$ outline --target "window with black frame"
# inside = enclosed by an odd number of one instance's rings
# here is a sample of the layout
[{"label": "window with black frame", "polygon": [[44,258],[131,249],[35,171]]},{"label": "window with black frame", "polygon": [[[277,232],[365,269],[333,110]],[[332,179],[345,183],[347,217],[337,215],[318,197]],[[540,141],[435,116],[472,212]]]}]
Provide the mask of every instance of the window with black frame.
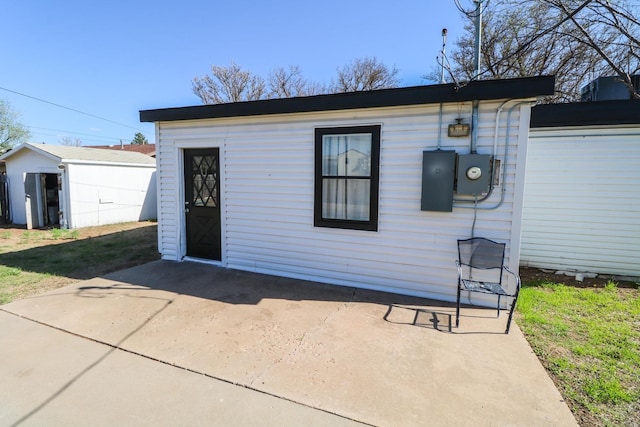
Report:
[{"label": "window with black frame", "polygon": [[381,125],[364,126],[329,128],[316,128],[315,133],[315,192],[314,225],[318,227],[326,227],[378,231],[378,198],[380,145]]}]

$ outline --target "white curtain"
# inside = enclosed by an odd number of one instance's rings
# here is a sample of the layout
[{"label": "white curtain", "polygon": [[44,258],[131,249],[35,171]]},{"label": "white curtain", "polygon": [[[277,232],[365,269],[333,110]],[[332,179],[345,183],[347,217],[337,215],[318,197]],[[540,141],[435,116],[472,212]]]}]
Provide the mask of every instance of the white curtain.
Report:
[{"label": "white curtain", "polygon": [[370,183],[371,161],[371,134],[346,134],[344,135],[323,135],[322,172],[323,177],[322,190],[322,217],[328,219],[367,221],[370,219]]}]

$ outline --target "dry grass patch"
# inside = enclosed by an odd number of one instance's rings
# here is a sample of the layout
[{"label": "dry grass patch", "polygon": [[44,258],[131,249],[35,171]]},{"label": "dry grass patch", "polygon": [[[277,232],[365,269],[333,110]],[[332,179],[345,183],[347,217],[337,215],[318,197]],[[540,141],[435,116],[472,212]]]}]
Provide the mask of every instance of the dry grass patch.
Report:
[{"label": "dry grass patch", "polygon": [[157,250],[157,225],[151,222],[138,222],[85,228],[74,230],[51,229],[47,230],[28,230],[17,228],[4,227],[0,229],[0,305],[14,300],[41,293],[80,280],[88,279],[155,260],[159,258]]}]

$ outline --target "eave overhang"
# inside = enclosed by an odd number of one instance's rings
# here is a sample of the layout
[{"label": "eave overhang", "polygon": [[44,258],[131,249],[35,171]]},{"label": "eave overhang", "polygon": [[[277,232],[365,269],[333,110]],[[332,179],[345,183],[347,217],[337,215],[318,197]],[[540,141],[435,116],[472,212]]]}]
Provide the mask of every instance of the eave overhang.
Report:
[{"label": "eave overhang", "polygon": [[555,77],[551,76],[497,80],[474,81],[461,87],[451,84],[407,87],[369,91],[319,95],[313,96],[263,100],[232,103],[146,110],[140,111],[140,122],[159,122],[253,116],[357,109],[416,105],[501,99],[525,99],[554,94]]}]

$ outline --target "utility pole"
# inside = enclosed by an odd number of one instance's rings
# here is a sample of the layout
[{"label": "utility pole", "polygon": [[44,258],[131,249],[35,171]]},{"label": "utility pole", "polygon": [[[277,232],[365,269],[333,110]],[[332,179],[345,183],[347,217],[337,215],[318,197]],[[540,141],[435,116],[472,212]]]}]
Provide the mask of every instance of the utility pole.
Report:
[{"label": "utility pole", "polygon": [[480,71],[481,46],[482,28],[482,4],[484,0],[474,0],[476,7],[474,17],[475,17],[474,26],[474,69],[473,78],[476,79],[479,77]]},{"label": "utility pole", "polygon": [[[482,4],[484,0],[473,0],[476,6],[474,18],[475,18],[474,45],[474,65],[473,80],[478,80],[480,73],[480,65],[482,26]],[[478,133],[479,107],[479,101],[475,100],[472,103],[471,133],[470,149],[471,153],[476,153]]]}]

